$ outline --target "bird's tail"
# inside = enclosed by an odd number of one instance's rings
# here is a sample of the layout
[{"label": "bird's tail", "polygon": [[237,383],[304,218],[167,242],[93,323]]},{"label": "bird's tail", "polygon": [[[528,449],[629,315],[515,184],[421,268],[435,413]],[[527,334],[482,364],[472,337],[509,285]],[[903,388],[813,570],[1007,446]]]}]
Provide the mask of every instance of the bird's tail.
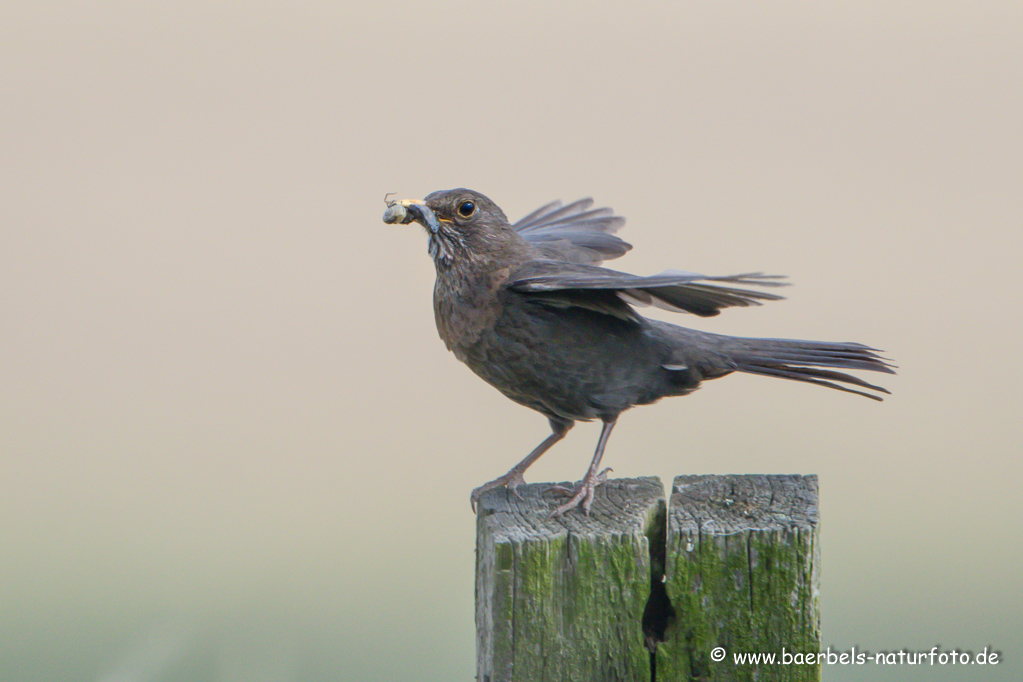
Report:
[{"label": "bird's tail", "polygon": [[888,394],[885,388],[871,384],[853,375],[838,371],[832,368],[856,369],[894,374],[893,366],[878,354],[877,350],[859,343],[841,342],[819,342],[778,339],[724,338],[728,339],[723,345],[729,363],[734,370],[746,373],[764,375],[805,382],[858,394],[876,400],[883,400],[879,395],[850,387],[852,386]]},{"label": "bird's tail", "polygon": [[675,327],[672,331],[677,350],[676,356],[680,363],[698,369],[702,378],[709,379],[736,371],[800,381],[858,394],[876,400],[883,400],[880,396],[869,391],[888,394],[889,391],[838,369],[863,370],[894,374],[893,365],[879,355],[880,351],[859,343],[805,341],[781,339],[745,338],[711,334]]}]

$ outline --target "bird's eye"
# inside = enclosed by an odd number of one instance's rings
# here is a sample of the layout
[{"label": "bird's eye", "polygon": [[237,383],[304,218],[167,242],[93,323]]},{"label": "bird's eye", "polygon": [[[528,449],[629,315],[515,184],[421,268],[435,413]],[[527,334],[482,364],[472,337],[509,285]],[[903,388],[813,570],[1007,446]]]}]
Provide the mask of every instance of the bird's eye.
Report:
[{"label": "bird's eye", "polygon": [[464,201],[458,205],[457,211],[460,216],[464,218],[469,218],[475,213],[476,209],[475,203],[471,201]]}]

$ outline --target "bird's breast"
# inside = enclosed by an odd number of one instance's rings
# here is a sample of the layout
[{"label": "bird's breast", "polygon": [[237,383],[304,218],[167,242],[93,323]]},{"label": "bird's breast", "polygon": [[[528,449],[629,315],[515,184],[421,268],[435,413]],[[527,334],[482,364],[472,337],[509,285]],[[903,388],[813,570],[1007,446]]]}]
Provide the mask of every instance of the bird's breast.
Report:
[{"label": "bird's breast", "polygon": [[502,303],[496,292],[502,282],[501,273],[491,273],[483,276],[469,277],[456,272],[443,274],[438,272],[434,293],[434,303],[435,319],[439,335],[447,347],[462,361],[466,362],[471,349],[477,345],[486,333],[493,329],[502,312]]}]

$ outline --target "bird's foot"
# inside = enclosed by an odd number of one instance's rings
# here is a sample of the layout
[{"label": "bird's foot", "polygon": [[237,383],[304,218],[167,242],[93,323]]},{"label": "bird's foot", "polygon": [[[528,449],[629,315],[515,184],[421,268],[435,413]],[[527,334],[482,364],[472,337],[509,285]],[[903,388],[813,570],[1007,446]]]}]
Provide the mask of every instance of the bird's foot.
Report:
[{"label": "bird's foot", "polygon": [[488,491],[502,487],[507,487],[511,493],[520,499],[523,499],[521,495],[518,491],[519,486],[524,485],[525,481],[523,477],[522,471],[517,468],[514,468],[502,476],[478,487],[473,490],[470,497],[471,506],[475,514],[478,501],[482,494]]},{"label": "bird's foot", "polygon": [[569,500],[556,508],[547,517],[551,519],[561,516],[571,509],[581,506],[584,512],[589,515],[597,485],[606,481],[607,475],[613,469],[607,468],[596,474],[588,473],[575,489],[562,486],[555,486],[553,490],[572,495]]}]

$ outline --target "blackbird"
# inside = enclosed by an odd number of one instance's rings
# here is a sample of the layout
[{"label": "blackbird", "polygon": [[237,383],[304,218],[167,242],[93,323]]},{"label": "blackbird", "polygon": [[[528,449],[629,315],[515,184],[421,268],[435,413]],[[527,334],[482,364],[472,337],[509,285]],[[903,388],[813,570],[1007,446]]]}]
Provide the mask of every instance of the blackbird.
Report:
[{"label": "blackbird", "polygon": [[888,390],[833,368],[895,373],[877,350],[861,344],[735,337],[702,332],[643,317],[634,308],[644,304],[710,318],[726,307],[755,305],[782,297],[742,286],[778,287],[781,277],[752,273],[718,277],[673,270],[645,277],[602,268],[599,263],[623,255],[632,247],[614,234],[625,222],[609,208],[592,208],[591,198],[565,205],[550,202],[513,224],[491,199],[467,188],[434,192],[423,200],[388,201],[384,223],[419,223],[426,228],[429,253],[435,263],[434,312],[440,337],[457,358],[509,398],[547,416],[552,433],[508,473],[471,491],[473,510],[482,493],[505,485],[515,492],[527,468],[567,434],[576,421],[602,420],[603,426],[591,464],[567,501],[550,514],[557,517],[580,505],[588,515],[595,489],[610,469],[598,470],[607,442],[620,414],[629,408],[693,392],[702,381],[740,372],[790,379],[854,393],[878,400]]}]

